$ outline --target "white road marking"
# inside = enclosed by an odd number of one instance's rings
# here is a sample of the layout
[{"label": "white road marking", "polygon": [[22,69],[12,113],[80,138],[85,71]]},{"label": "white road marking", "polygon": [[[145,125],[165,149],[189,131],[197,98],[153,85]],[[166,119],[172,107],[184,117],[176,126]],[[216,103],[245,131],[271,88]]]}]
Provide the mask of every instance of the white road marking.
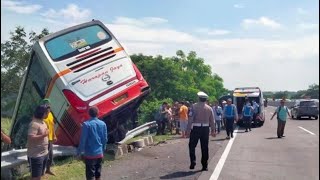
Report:
[{"label": "white road marking", "polygon": [[237,134],[238,130],[238,127],[233,131],[237,133],[234,133],[234,137],[230,139],[220,159],[217,165],[216,166],[214,171],[211,176],[209,180],[217,180],[223,167],[229,153],[231,149],[233,143],[238,133]]},{"label": "white road marking", "polygon": [[300,126],[298,126],[299,128],[313,135],[316,135],[314,133]]}]

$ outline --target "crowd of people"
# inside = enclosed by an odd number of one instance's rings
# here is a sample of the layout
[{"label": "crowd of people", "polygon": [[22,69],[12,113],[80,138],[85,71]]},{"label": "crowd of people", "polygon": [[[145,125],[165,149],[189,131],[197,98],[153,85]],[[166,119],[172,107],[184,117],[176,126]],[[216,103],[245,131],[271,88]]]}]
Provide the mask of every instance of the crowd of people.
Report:
[{"label": "crowd of people", "polygon": [[[27,156],[32,180],[39,180],[46,174],[55,176],[51,169],[53,162],[53,144],[58,141],[55,132],[55,122],[54,117],[51,111],[50,99],[43,99],[39,106],[38,105],[33,113],[32,119],[29,125],[27,135]],[[104,153],[108,139],[107,136],[107,127],[105,122],[97,118],[99,112],[98,108],[93,106],[88,108],[88,114],[90,118],[82,124],[82,128],[79,146],[77,149],[77,155],[79,160],[81,160],[85,163],[86,171],[86,179],[94,179],[99,180],[101,175],[101,171]],[[1,130],[1,142],[8,144],[11,144],[12,139]]]},{"label": "crowd of people", "polygon": [[[214,101],[211,103],[207,99],[205,103],[211,107],[212,109],[215,121],[215,132],[219,134],[222,129],[225,129],[227,134],[227,139],[232,138],[233,136],[233,126],[234,122],[239,120],[239,117],[243,119],[244,126],[246,130],[245,132],[251,131],[251,125],[252,119],[256,118],[258,114],[260,105],[254,100],[250,101],[246,97],[245,103],[243,107],[241,112],[239,114],[236,106],[232,102],[230,97],[227,101],[223,100],[220,105],[218,101]],[[179,134],[182,138],[186,138],[185,131],[188,120],[192,114],[192,107],[193,103],[188,101],[176,101],[171,105],[164,101],[155,114],[155,119],[158,125],[157,135],[162,135],[168,132],[171,134]]]},{"label": "crowd of people", "polygon": [[[209,152],[208,153],[209,134],[214,137],[224,128],[227,134],[227,139],[233,138],[233,132],[234,122],[239,120],[237,108],[232,102],[230,98],[220,104],[217,100],[211,103],[208,100],[208,95],[203,92],[198,92],[199,102],[195,103],[186,101],[175,102],[171,105],[164,101],[156,113],[155,118],[158,124],[157,135],[165,134],[167,129],[171,133],[179,134],[183,138],[189,138],[190,169],[194,169],[195,165],[195,149],[200,139],[202,156],[201,161],[203,171],[207,171]],[[58,140],[54,129],[55,120],[51,112],[50,99],[43,99],[42,103],[36,108],[33,114],[32,120],[29,125],[27,141],[27,154],[32,180],[39,180],[46,173],[51,175],[55,175],[51,170],[51,166],[53,162],[53,144]],[[97,118],[99,113],[98,108],[93,106],[88,108],[88,114],[90,118],[82,124],[82,129],[77,154],[79,158],[84,161],[86,169],[86,178],[100,180],[103,157],[107,142],[107,126],[103,121]],[[246,100],[241,113],[239,113],[245,124],[245,132],[251,131],[251,120],[257,116],[259,106],[258,102]],[[290,116],[288,109],[284,104],[282,99],[281,104],[276,110],[271,119],[277,114],[278,124],[277,134],[278,138],[284,137],[284,129],[287,117]],[[1,139],[3,143],[11,144],[11,138],[1,131]]]}]

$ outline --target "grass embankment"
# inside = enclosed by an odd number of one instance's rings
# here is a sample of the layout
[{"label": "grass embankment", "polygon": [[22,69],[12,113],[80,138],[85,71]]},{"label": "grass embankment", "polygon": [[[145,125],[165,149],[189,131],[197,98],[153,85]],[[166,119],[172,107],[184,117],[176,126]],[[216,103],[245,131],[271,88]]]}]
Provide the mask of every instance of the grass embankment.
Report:
[{"label": "grass embankment", "polygon": [[[85,177],[85,166],[83,162],[78,160],[74,157],[60,157],[55,159],[55,166],[52,167],[52,171],[57,175],[55,176],[51,176],[47,175],[42,179],[59,180],[63,180],[68,179],[73,180],[84,179]],[[172,135],[167,134],[169,135],[165,135],[153,136],[155,144],[161,141],[164,141],[172,139]],[[115,160],[113,156],[108,154],[105,154],[103,167],[104,166],[108,166],[109,165]],[[24,180],[30,179],[30,173],[28,173],[24,175],[17,179]],[[128,144],[136,140],[141,138],[141,136],[134,138],[127,142],[127,144]]]},{"label": "grass embankment", "polygon": [[[58,157],[54,160],[55,164],[52,168],[52,170],[56,175],[57,176],[53,176],[45,175],[43,179],[58,180],[63,180],[67,179],[74,180],[83,179],[85,176],[85,166],[83,162],[79,160],[74,157]],[[7,134],[9,134],[10,126],[11,128],[11,119],[7,118],[1,118],[1,129]],[[165,135],[153,136],[154,142],[155,144],[159,142],[168,140],[172,139],[172,135],[169,134]],[[104,161],[104,166],[107,166],[113,162],[114,160],[113,156],[109,155],[110,154],[105,154]],[[27,173],[18,177],[17,178],[17,179],[24,180],[30,179],[30,173]],[[128,141],[127,144],[129,144],[132,142],[141,138],[141,136],[138,136]]]}]

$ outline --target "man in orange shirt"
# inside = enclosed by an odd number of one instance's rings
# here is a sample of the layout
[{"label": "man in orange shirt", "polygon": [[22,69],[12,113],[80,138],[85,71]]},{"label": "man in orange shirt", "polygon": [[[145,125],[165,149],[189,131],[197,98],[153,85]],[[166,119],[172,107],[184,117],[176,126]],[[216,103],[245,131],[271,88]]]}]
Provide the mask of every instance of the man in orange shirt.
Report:
[{"label": "man in orange shirt", "polygon": [[188,121],[188,108],[185,104],[184,102],[180,102],[179,104],[180,104],[179,116],[180,124],[180,128],[182,136],[182,138],[186,138],[186,132]]},{"label": "man in orange shirt", "polygon": [[43,104],[44,104],[48,106],[48,112],[49,110],[48,117],[43,121],[45,122],[47,126],[49,131],[48,138],[49,142],[48,147],[49,154],[46,168],[46,173],[51,175],[55,175],[50,169],[53,162],[53,142],[54,144],[57,140],[54,127],[54,118],[52,113],[50,109],[50,103],[51,105],[50,99],[43,99],[42,105]]}]

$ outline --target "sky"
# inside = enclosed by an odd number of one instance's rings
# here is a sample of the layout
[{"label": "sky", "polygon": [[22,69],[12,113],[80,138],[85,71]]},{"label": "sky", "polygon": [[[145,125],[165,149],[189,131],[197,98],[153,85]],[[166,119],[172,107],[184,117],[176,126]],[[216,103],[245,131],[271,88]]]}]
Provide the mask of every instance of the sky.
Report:
[{"label": "sky", "polygon": [[18,26],[24,27],[27,32],[33,31],[39,32],[44,28],[48,28],[50,32],[55,32],[74,25],[96,19],[102,21],[113,33],[130,54],[159,55],[166,57],[176,56],[176,50],[182,50],[186,53],[194,51],[212,67],[212,71],[223,78],[225,88],[232,89],[237,87],[258,86],[263,91],[281,91],[285,90],[294,91],[306,89],[312,84],[319,84],[319,4],[318,0],[230,0],[226,1],[216,0],[163,0],[159,1],[143,0],[134,1],[130,0],[107,1],[89,0],[63,0],[48,1],[42,0],[23,1],[13,0],[1,0],[1,42],[8,40],[10,36],[9,32],[14,30]]}]

